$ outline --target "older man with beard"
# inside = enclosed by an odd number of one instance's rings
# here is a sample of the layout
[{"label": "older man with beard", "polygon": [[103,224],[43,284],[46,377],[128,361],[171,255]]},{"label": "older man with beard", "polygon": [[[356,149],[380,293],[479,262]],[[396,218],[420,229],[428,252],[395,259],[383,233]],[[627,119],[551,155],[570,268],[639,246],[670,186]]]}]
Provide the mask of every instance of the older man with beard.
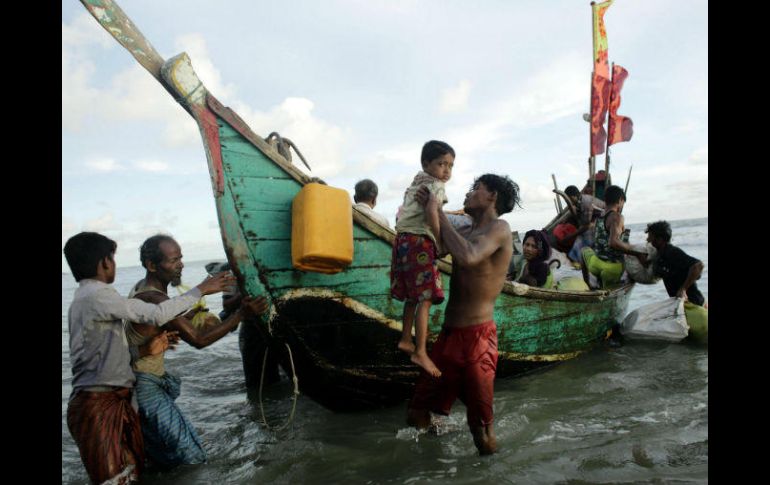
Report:
[{"label": "older man with beard", "polygon": [[[149,459],[161,468],[169,468],[181,464],[205,463],[206,454],[193,427],[174,402],[179,395],[181,382],[179,378],[165,371],[163,354],[136,358],[131,364],[137,379],[136,389],[146,454]],[[171,236],[159,234],[148,238],[140,247],[140,260],[146,271],[146,276],[134,286],[128,296],[152,303],[158,303],[169,299],[168,287],[171,282],[180,280],[183,267],[181,247]],[[162,329],[176,331],[179,338],[199,349],[209,346],[235,329],[244,317],[253,317],[263,314],[267,309],[267,303],[264,297],[244,297],[239,308],[223,321],[197,328],[191,323],[192,313],[179,317],[164,325]],[[158,328],[133,321],[126,330],[129,343],[135,346],[142,345],[158,333]]]}]

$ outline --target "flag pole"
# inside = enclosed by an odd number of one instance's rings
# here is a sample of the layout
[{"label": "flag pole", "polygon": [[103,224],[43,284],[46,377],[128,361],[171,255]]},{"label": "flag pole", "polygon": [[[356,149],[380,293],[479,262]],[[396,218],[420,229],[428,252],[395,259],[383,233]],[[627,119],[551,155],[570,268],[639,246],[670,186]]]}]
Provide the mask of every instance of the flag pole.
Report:
[{"label": "flag pole", "polygon": [[589,185],[594,177],[594,160],[595,156],[592,154],[593,150],[592,139],[593,113],[593,103],[592,99],[593,91],[593,79],[594,75],[592,69],[591,76],[591,80],[589,84],[589,104],[590,102],[589,111],[589,147],[588,170],[589,175],[588,180]]},{"label": "flag pole", "polygon": [[594,109],[592,97],[593,91],[593,81],[595,73],[595,65],[596,61],[595,57],[596,49],[596,37],[594,17],[594,9],[595,1],[590,1],[591,11],[592,39],[592,66],[590,86],[589,96],[590,104],[589,140],[589,180],[592,190],[592,195],[595,195],[595,155],[593,155],[593,146],[592,142]]},{"label": "flag pole", "polygon": [[[610,143],[609,129],[610,127],[610,114],[608,111],[607,124],[607,135],[605,153],[605,174],[606,180],[605,184],[609,186],[609,177],[610,155],[609,149]],[[612,68],[610,72],[610,93],[608,101],[608,105],[611,104],[610,101],[612,97],[612,89],[614,78],[614,61],[612,64]],[[608,106],[608,110],[610,110],[612,106]]]}]

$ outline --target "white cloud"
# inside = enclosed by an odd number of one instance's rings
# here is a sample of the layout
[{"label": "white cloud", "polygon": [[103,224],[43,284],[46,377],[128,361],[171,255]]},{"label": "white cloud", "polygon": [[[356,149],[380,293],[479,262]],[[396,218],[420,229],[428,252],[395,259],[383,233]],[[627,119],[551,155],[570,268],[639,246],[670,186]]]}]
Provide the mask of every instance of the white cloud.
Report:
[{"label": "white cloud", "polygon": [[[237,103],[235,110],[255,132],[265,136],[272,132],[278,132],[282,137],[290,139],[299,149],[312,169],[311,174],[322,178],[337,175],[347,168],[342,159],[343,150],[349,131],[318,118],[312,114],[314,103],[309,99],[289,97],[268,112],[257,111],[242,103]],[[293,154],[293,164],[302,170],[307,171],[297,155]]]},{"label": "white cloud", "polygon": [[90,13],[84,12],[76,16],[70,25],[62,23],[62,45],[71,47],[96,44],[103,48],[112,48],[115,42],[108,33],[96,22]]},{"label": "white cloud", "polygon": [[95,70],[94,64],[86,59],[85,51],[92,44],[101,42],[104,46],[107,40],[105,31],[91,18],[90,14],[81,14],[73,20],[72,25],[62,24],[62,128],[71,131],[79,131],[82,126],[82,120],[92,107],[98,104],[98,90],[88,85]]},{"label": "white cloud", "polygon": [[678,177],[682,177],[691,180],[699,180],[706,181],[708,177],[708,165],[700,163],[696,164],[692,162],[677,162],[663,165],[658,165],[647,168],[643,168],[633,171],[632,176],[632,184],[634,179],[639,179],[643,178],[657,181],[657,182],[669,180]]},{"label": "white cloud", "polygon": [[134,167],[141,171],[152,172],[163,172],[169,170],[169,165],[165,162],[150,160],[140,160],[133,163]]},{"label": "white cloud", "polygon": [[86,161],[85,164],[86,166],[94,170],[101,172],[110,172],[124,170],[125,168],[115,160],[110,158],[97,158]]},{"label": "white cloud", "polygon": [[[81,131],[87,116],[114,121],[160,121],[166,126],[163,132],[165,143],[170,146],[198,146],[200,137],[196,123],[153,77],[137,63],[133,63],[126,69],[114,75],[104,89],[93,85],[93,79],[97,73],[93,45],[98,44],[112,48],[116,42],[87,14],[76,17],[70,25],[62,24],[62,129],[66,131]],[[209,88],[228,97],[233,90],[220,82],[220,76],[210,60],[202,37],[196,34],[188,34],[177,39],[177,44],[197,56],[194,60],[196,71]]]},{"label": "white cloud", "polygon": [[224,83],[220,72],[214,65],[209,53],[205,39],[201,34],[195,33],[191,33],[177,37],[174,43],[178,53],[186,52],[190,58],[195,72],[200,79],[209,91],[215,95],[218,99],[226,104],[236,95],[236,87],[231,83]]},{"label": "white cloud", "polygon": [[[586,91],[586,80],[583,56],[571,51],[556,59],[544,68],[524,80],[510,93],[495,104],[483,119],[452,129],[444,138],[452,140],[452,144],[468,158],[483,150],[497,149],[497,142],[510,136],[513,129],[528,128],[547,124],[569,115],[577,114],[587,110]],[[517,151],[520,147],[506,139],[506,151]]]},{"label": "white cloud", "polygon": [[439,109],[441,113],[447,113],[458,112],[466,110],[468,106],[468,99],[470,94],[471,82],[467,80],[461,80],[457,86],[443,90],[441,97]]},{"label": "white cloud", "polygon": [[683,121],[679,124],[672,127],[672,133],[679,134],[688,134],[697,133],[704,129],[704,123],[700,120],[689,119]]},{"label": "white cloud", "polygon": [[585,69],[584,54],[577,52],[569,52],[558,58],[526,80],[518,91],[514,93],[504,105],[503,113],[506,121],[516,126],[522,126],[543,125],[569,115],[580,113],[588,109],[587,92],[587,83]]},{"label": "white cloud", "polygon": [[[116,121],[157,121],[163,124],[163,142],[172,147],[186,146],[198,148],[201,144],[199,130],[193,119],[178,105],[158,82],[136,63],[112,77],[107,89],[99,89],[91,84],[97,67],[89,58],[88,39],[94,35],[93,18],[80,16],[69,25],[63,24],[62,69],[62,130],[76,131],[82,128],[85,117],[89,116]],[[350,132],[313,115],[314,103],[306,98],[287,98],[279,105],[265,112],[256,110],[237,99],[234,85],[222,82],[220,73],[210,58],[205,41],[201,35],[193,33],[180,36],[175,41],[176,48],[189,54],[195,71],[209,91],[226,104],[233,106],[254,131],[264,136],[274,131],[292,140],[298,147],[310,164],[313,176],[330,177],[346,169],[342,159],[344,143]],[[294,164],[304,170],[298,156]],[[105,32],[95,37],[102,43]]]}]

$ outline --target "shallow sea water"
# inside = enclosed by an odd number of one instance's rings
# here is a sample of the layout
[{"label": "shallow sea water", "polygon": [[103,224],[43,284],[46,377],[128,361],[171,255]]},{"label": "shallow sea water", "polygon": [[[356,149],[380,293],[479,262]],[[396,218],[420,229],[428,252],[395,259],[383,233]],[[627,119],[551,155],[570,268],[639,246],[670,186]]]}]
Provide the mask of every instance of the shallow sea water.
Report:
[{"label": "shallow sea water", "polygon": [[[352,483],[356,484],[499,483],[708,483],[708,347],[686,343],[628,341],[619,349],[603,345],[571,361],[522,377],[495,382],[495,427],[501,451],[491,457],[478,457],[465,421],[465,408],[459,401],[435,433],[419,433],[405,425],[405,406],[350,414],[335,414],[300,394],[293,422],[285,430],[274,432],[264,430],[257,396],[246,394],[236,331],[200,352],[184,344],[167,356],[167,369],[184,379],[178,405],[196,427],[210,458],[206,464],[180,467],[170,472],[144,474],[142,484],[196,483]],[[76,285],[70,274],[62,274],[62,483],[88,484],[86,473],[66,426],[66,405],[71,389],[66,312]],[[672,221],[673,243],[707,265],[697,284],[708,300],[708,219]],[[264,408],[270,425],[285,423],[292,407],[292,386],[288,379],[263,391]],[[635,285],[627,311],[668,296],[661,281],[654,285]],[[122,295],[143,275],[142,267],[118,268],[115,286]],[[205,276],[204,262],[188,263],[184,271],[185,284],[195,284]],[[645,224],[631,225],[631,243],[643,243]],[[209,307],[220,310],[219,297],[208,297]]]}]

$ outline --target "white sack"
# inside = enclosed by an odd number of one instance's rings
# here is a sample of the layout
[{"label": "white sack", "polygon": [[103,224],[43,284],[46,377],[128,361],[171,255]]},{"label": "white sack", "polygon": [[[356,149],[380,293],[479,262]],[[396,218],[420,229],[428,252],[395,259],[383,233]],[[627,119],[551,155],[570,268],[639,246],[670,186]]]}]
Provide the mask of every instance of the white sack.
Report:
[{"label": "white sack", "polygon": [[[654,275],[652,262],[645,268],[636,256],[626,254],[624,255],[625,265],[625,269],[631,279],[637,283],[646,284],[653,284],[658,282],[661,278]],[[646,245],[631,245],[636,250],[648,253],[648,260],[654,262],[657,258],[657,251],[651,244],[647,243]]]},{"label": "white sack", "polygon": [[645,305],[629,313],[621,324],[620,330],[623,335],[631,339],[654,339],[674,342],[678,342],[688,336],[689,330],[684,311],[684,299],[673,297],[660,302]]}]

